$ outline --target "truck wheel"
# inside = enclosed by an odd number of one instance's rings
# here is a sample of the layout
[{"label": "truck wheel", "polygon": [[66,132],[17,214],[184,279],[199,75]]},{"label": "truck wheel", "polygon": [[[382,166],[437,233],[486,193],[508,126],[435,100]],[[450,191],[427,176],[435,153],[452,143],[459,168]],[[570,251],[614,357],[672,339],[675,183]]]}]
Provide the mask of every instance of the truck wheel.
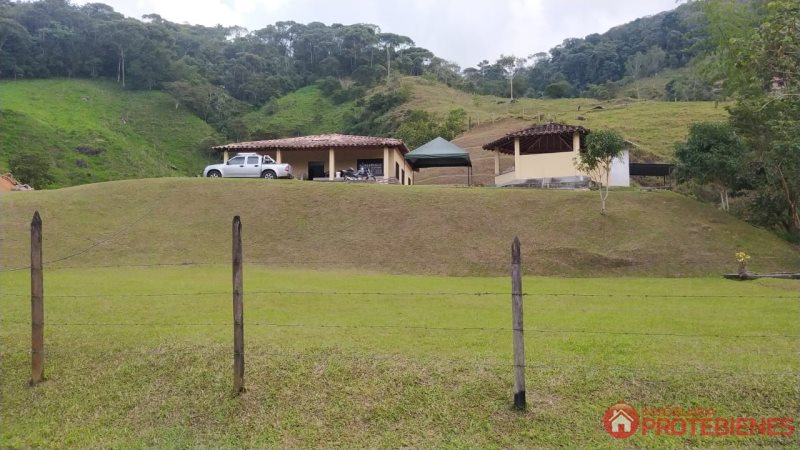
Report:
[{"label": "truck wheel", "polygon": [[262,178],[269,179],[276,179],[277,177],[276,173],[272,170],[265,170],[262,174]]},{"label": "truck wheel", "polygon": [[207,177],[221,177],[221,173],[219,171],[215,170],[212,170],[208,172]]}]

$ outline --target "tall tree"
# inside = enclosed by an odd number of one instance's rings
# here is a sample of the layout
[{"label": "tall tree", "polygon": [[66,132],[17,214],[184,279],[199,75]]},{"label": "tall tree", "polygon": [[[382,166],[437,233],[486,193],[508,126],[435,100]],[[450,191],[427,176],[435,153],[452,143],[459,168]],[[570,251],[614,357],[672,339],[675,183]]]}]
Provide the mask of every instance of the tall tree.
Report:
[{"label": "tall tree", "polygon": [[527,62],[527,58],[519,57],[512,55],[501,55],[496,64],[503,69],[510,85],[510,100],[514,102],[514,87],[513,83],[516,76],[521,70],[525,68],[525,63]]}]

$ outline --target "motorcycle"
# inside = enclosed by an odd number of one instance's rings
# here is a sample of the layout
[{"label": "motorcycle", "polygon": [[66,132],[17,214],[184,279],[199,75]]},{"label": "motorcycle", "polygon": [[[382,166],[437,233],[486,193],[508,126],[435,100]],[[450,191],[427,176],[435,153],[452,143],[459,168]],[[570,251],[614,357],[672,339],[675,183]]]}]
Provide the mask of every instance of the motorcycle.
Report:
[{"label": "motorcycle", "polygon": [[375,179],[371,172],[368,168],[362,167],[356,171],[352,167],[341,171],[342,178],[346,181],[374,181]]}]

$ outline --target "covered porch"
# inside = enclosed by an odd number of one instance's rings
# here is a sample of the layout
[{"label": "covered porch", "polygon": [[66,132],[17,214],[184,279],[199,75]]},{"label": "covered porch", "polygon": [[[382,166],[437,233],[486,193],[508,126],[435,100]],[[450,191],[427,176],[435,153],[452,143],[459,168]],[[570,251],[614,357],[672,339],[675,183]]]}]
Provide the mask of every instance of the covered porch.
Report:
[{"label": "covered porch", "polygon": [[413,168],[403,157],[409,151],[402,140],[389,138],[332,134],[270,140],[235,143],[214,147],[222,156],[225,161],[231,156],[240,152],[250,152],[271,156],[277,163],[290,163],[295,178],[306,180],[329,181],[342,180],[337,176],[341,171],[351,168],[358,170],[362,168],[369,169],[378,182],[413,185]]}]

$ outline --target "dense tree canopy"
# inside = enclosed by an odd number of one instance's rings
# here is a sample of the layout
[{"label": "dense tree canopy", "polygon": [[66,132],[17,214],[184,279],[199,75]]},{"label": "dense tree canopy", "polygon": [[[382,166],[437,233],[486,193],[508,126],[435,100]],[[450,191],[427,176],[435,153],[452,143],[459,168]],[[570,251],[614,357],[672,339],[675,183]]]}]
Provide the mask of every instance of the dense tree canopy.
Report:
[{"label": "dense tree canopy", "polygon": [[444,79],[457,76],[458,68],[448,64],[425,49],[415,47],[412,38],[384,32],[372,24],[328,25],[317,22],[302,24],[291,21],[280,22],[252,31],[237,27],[210,27],[172,23],[155,14],[144,15],[140,20],[125,17],[100,2],[77,7],[64,0],[42,0],[31,2],[14,2],[0,0],[0,78],[103,77],[115,79],[127,88],[148,89],[168,87],[197,108],[196,112],[206,117],[216,87],[239,101],[257,105],[328,76],[351,78],[361,84],[369,85],[393,73],[419,75],[430,72]]},{"label": "dense tree canopy", "polygon": [[[670,68],[684,67],[707,48],[706,12],[699,4],[717,1],[690,2],[672,10],[613,28],[606,33],[568,39],[549,51],[530,55],[501,55],[493,63],[486,59],[462,71],[459,66],[418,47],[411,38],[387,32],[372,24],[332,25],[283,21],[250,31],[239,27],[210,27],[172,23],[153,13],[139,19],[127,18],[100,2],[75,7],[66,0],[39,0],[31,2],[0,0],[0,78],[109,77],[132,89],[162,88],[168,82],[180,81],[197,88],[196,97],[216,87],[237,100],[256,106],[325,77],[350,78],[365,86],[398,75],[424,75],[466,91],[514,98],[523,97],[593,95],[601,98],[617,92],[611,83],[640,79]],[[667,95],[672,100],[708,99],[710,86],[696,78],[683,76],[670,85]]]}]

